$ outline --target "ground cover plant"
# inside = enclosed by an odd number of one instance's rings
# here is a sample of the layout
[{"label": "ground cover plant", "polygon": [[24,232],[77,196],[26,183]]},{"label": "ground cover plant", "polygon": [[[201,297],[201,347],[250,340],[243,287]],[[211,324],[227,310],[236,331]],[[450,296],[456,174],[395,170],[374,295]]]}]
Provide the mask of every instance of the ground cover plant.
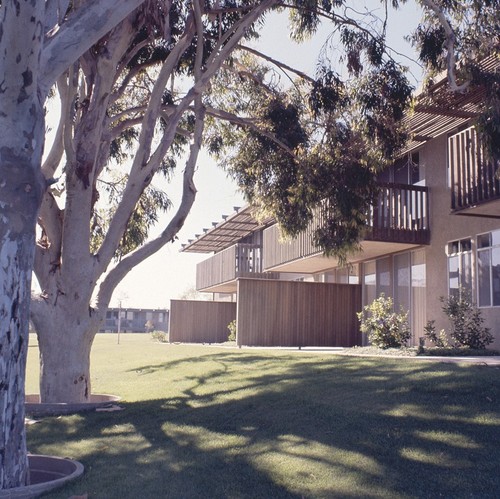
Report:
[{"label": "ground cover plant", "polygon": [[[87,493],[90,498],[215,498],[454,497],[496,498],[500,489],[500,369],[492,366],[444,364],[412,359],[346,357],[324,352],[246,349],[160,344],[147,335],[122,334],[119,345],[115,335],[98,335],[93,352],[93,392],[121,394],[124,411],[46,418],[28,428],[29,451],[73,457],[85,463],[85,477],[48,497],[56,499]],[[36,391],[37,346],[30,344],[27,393]]]}]

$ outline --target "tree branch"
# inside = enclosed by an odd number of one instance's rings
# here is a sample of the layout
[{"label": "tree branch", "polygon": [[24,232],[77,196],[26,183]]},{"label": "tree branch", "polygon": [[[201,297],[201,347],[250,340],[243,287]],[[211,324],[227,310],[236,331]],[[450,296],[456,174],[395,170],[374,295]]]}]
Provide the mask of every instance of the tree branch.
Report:
[{"label": "tree branch", "polygon": [[202,142],[205,112],[202,106],[201,97],[197,97],[196,102],[196,119],[194,135],[194,139],[191,146],[190,155],[186,164],[183,177],[183,192],[181,202],[177,211],[161,235],[155,239],[138,248],[123,258],[108,274],[101,284],[97,296],[97,309],[107,308],[113,292],[116,287],[127,274],[131,270],[139,264],[158,251],[164,246],[175,239],[175,237],[184,224],[194,202],[196,195],[196,189],[193,179],[198,157]]},{"label": "tree branch", "polygon": [[64,110],[67,109],[69,97],[68,87],[65,77],[59,77],[57,84],[58,92],[60,99],[60,108],[61,110],[57,129],[51,149],[42,166],[42,172],[47,180],[53,177],[62,159],[64,152],[64,133],[66,118]]},{"label": "tree branch", "polygon": [[239,44],[237,48],[246,51],[255,55],[275,65],[281,69],[285,71],[291,72],[295,74],[306,81],[313,83],[316,81],[305,73],[292,67],[265,54],[257,50],[247,46]]},{"label": "tree branch", "polygon": [[[148,106],[143,118],[141,132],[139,139],[139,147],[132,164],[129,179],[125,188],[122,199],[116,210],[98,254],[99,265],[95,267],[96,279],[102,274],[111,261],[125,230],[129,219],[145,187],[151,180],[154,173],[172,142],[175,136],[177,125],[191,100],[187,100],[178,107],[171,118],[171,122],[165,131],[162,142],[166,144],[165,150],[159,146],[154,156],[150,157],[151,144],[157,119],[160,112],[162,98],[164,89],[181,56],[190,45],[196,28],[191,14],[186,21],[185,32],[170,53],[163,65],[152,92]],[[160,147],[163,154],[157,152]]]},{"label": "tree branch", "polygon": [[[244,35],[250,25],[254,22],[267,10],[276,4],[277,0],[264,0],[252,9],[246,17],[240,20],[230,32],[226,34],[205,63],[206,69],[202,72],[195,68],[195,74],[199,75],[193,86],[181,101],[173,113],[162,140],[153,155],[149,156],[152,138],[147,135],[152,133],[158,116],[162,94],[169,77],[176,66],[178,59],[191,42],[196,26],[192,16],[187,19],[185,33],[169,55],[162,68],[151,97],[148,108],[144,118],[140,141],[146,141],[140,146],[132,167],[130,177],[124,192],[122,200],[117,209],[98,254],[98,264],[94,268],[94,276],[96,280],[103,273],[113,257],[120,240],[126,228],[127,222],[146,184],[150,182],[161,161],[165,156],[174,139],[179,121],[191,103],[200,97],[213,76],[217,72]],[[186,214],[182,219],[183,224]]]},{"label": "tree branch", "polygon": [[455,49],[456,37],[453,29],[445,14],[444,9],[440,8],[434,0],[420,0],[422,4],[426,6],[435,13],[446,34],[446,47],[447,53],[446,57],[447,63],[447,75],[449,84],[452,91],[457,92],[464,92],[470,84],[469,80],[460,85],[457,83],[456,70],[456,60]]},{"label": "tree branch", "polygon": [[254,119],[243,118],[228,112],[221,110],[206,106],[206,114],[244,127],[250,128],[259,134],[269,139],[279,146],[282,150],[292,157],[296,156],[288,146],[278,139],[271,133],[258,127]]},{"label": "tree branch", "polygon": [[34,266],[34,271],[42,290],[48,288],[49,279],[49,275],[59,267],[62,248],[62,222],[61,211],[52,193],[46,192],[42,201],[39,216],[38,223],[42,229],[42,233],[36,244]]},{"label": "tree branch", "polygon": [[68,18],[60,27],[56,28],[47,36],[41,56],[40,65],[41,70],[40,83],[41,92],[44,97],[60,75],[75,61],[102,37],[117,25],[146,0],[122,0],[118,3],[114,0],[90,0],[85,2],[71,13]]}]

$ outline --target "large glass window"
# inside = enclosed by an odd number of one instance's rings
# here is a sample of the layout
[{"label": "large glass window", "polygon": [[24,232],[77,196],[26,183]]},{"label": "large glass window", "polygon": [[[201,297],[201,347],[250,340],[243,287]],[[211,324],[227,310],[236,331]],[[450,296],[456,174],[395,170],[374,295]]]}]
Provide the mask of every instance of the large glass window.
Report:
[{"label": "large glass window", "polygon": [[372,261],[364,264],[363,291],[364,296],[363,300],[365,304],[370,304],[377,296],[377,292],[376,281],[377,283],[376,274],[376,261]]},{"label": "large glass window", "polygon": [[424,328],[426,317],[426,276],[425,249],[410,252],[400,253],[390,257],[381,258],[375,261],[366,262],[362,265],[363,271],[363,305],[369,304],[382,293],[393,298],[395,310],[399,312],[402,309],[410,312],[409,319],[413,333],[412,344],[416,343]]},{"label": "large glass window", "polygon": [[472,288],[472,269],[471,265],[472,257],[472,248],[471,239],[461,239],[463,240],[452,241],[447,245],[448,267],[448,292],[450,296],[453,295],[458,296],[460,289],[464,289],[471,292]]},{"label": "large glass window", "polygon": [[500,229],[489,233],[483,234],[478,236],[477,266],[478,296],[479,307],[500,306]]},{"label": "large glass window", "polygon": [[412,252],[411,263],[411,314],[412,328],[415,344],[424,329],[426,319],[426,273],[425,250],[419,250]]},{"label": "large glass window", "polygon": [[399,312],[401,308],[406,311],[410,310],[410,253],[403,253],[394,256],[394,302],[395,310]]}]

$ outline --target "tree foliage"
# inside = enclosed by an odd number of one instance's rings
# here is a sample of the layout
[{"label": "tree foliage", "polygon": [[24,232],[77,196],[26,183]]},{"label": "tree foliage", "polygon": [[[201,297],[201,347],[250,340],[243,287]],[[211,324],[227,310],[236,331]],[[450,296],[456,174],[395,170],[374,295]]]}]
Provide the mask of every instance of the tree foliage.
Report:
[{"label": "tree foliage", "polygon": [[[116,0],[21,2],[2,0],[0,7],[1,31],[0,81],[1,124],[0,167],[2,171],[0,236],[4,258],[23,266],[19,273],[4,271],[5,319],[1,322],[2,354],[18,359],[12,365],[22,373],[26,349],[20,349],[27,335],[29,275],[33,267],[42,291],[31,302],[32,319],[38,332],[43,359],[41,393],[49,402],[80,401],[90,395],[89,355],[91,343],[117,285],[131,269],[174,239],[184,222],[197,194],[194,179],[200,149],[204,146],[234,175],[250,202],[279,222],[286,234],[295,235],[318,216],[326,221],[315,233],[317,245],[340,258],[357,246],[367,225],[367,213],[376,191],[376,174],[393,160],[407,136],[400,119],[411,103],[411,85],[386,44],[387,10],[403,4],[404,0],[380,0],[369,5],[380,7],[381,19],[371,11],[356,12],[348,0],[211,0],[184,2],[173,0]],[[428,70],[435,73],[446,67],[452,91],[466,91],[469,85],[487,81],[488,103],[478,125],[492,154],[498,154],[499,74],[485,71],[479,60],[498,51],[498,1],[417,0],[426,14],[413,39]],[[290,16],[291,36],[298,41],[309,38],[325,23],[331,30],[330,42],[321,54],[316,75],[308,75],[250,46],[271,11]],[[43,107],[51,90],[59,97],[61,113],[54,141],[43,165]],[[154,180],[163,174],[168,176],[183,163],[181,201],[173,206]],[[17,399],[1,403],[2,428],[10,428],[15,416],[6,416],[6,407],[22,406],[21,376],[9,377],[13,370],[0,372],[2,386],[16,386]],[[170,208],[171,218],[157,236],[149,233],[162,210]],[[9,470],[0,479],[3,487],[17,480]],[[30,196],[30,203],[20,204],[19,192]],[[277,74],[285,73],[291,85],[283,85]],[[38,237],[35,254],[28,247]],[[14,444],[22,455],[23,440]],[[22,410],[16,421],[22,426]]]}]

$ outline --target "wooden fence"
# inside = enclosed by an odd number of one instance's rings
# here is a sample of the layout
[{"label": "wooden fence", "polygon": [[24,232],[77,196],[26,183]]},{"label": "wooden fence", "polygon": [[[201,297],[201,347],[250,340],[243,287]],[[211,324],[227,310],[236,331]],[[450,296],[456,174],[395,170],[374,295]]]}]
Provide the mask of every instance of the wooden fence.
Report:
[{"label": "wooden fence", "polygon": [[227,340],[229,332],[227,325],[232,321],[236,319],[236,303],[230,302],[197,301],[191,300],[171,300],[170,305],[170,317],[169,336],[170,342],[203,343],[219,343]]},{"label": "wooden fence", "polygon": [[238,283],[237,338],[238,345],[255,346],[337,346],[348,347],[361,344],[361,336],[356,315],[362,308],[361,285],[356,285],[262,280],[240,279]]}]

